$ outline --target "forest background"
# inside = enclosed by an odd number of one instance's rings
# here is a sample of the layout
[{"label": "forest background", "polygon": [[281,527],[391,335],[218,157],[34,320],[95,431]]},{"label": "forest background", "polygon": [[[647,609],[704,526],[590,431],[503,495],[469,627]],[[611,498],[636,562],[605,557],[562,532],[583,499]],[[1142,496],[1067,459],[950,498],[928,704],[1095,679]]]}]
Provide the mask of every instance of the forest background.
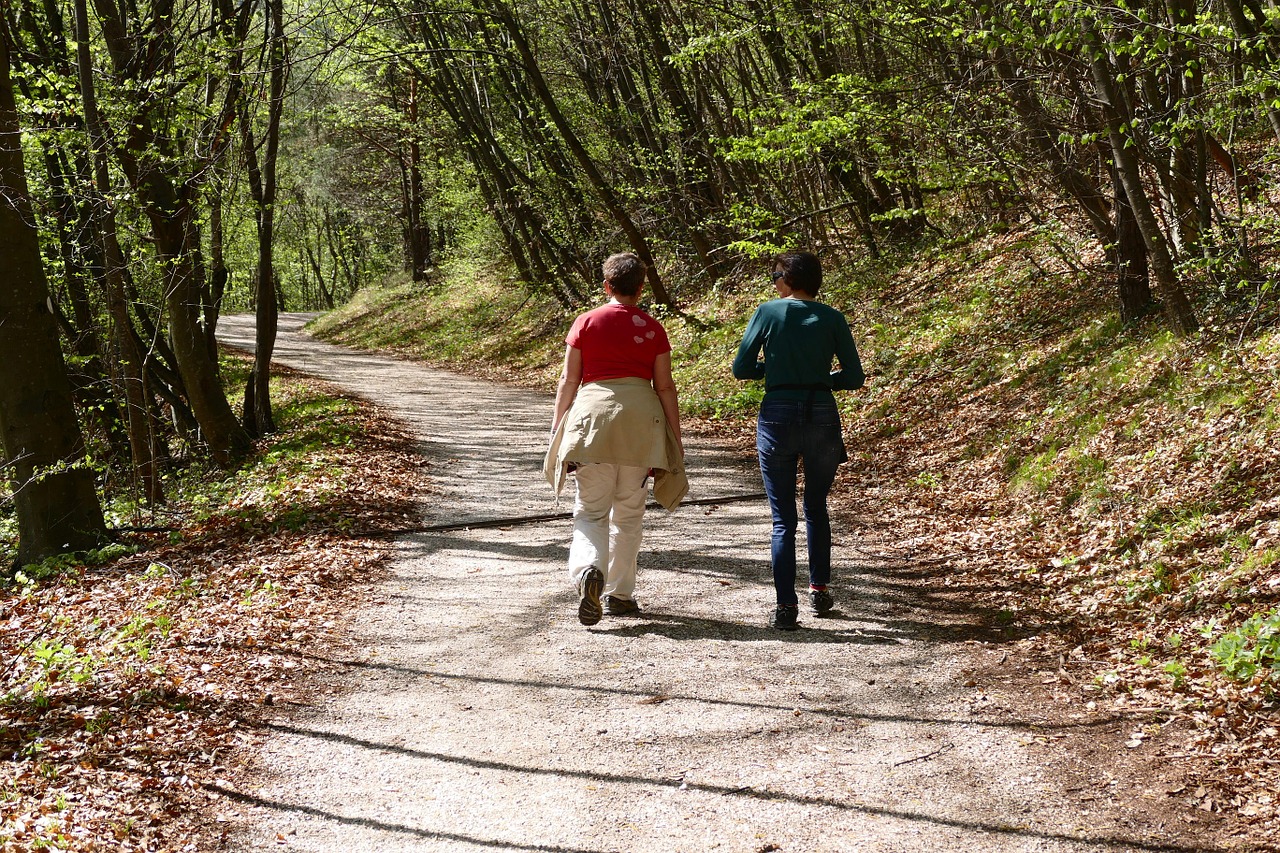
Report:
[{"label": "forest background", "polygon": [[[0,76],[0,416],[7,490],[0,494],[0,563],[12,566],[6,604],[5,744],[23,797],[54,789],[37,772],[56,704],[95,736],[94,696],[110,667],[93,656],[125,644],[117,628],[79,636],[41,610],[96,562],[151,570],[134,538],[207,518],[209,498],[264,462],[289,432],[269,367],[277,311],[337,309],[321,333],[507,379],[550,384],[567,320],[599,298],[599,262],[612,251],[633,250],[649,263],[648,297],[677,340],[684,408],[708,430],[743,437],[761,389],[733,384],[725,368],[747,313],[767,294],[768,257],[790,247],[818,250],[829,275],[824,297],[848,313],[870,372],[867,391],[843,403],[856,476],[842,488],[847,511],[882,514],[989,612],[993,628],[1038,638],[1048,677],[1082,682],[1102,701],[1160,710],[1159,724],[1186,728],[1180,758],[1202,767],[1199,807],[1265,826],[1277,815],[1276,698],[1280,683],[1280,471],[1277,461],[1280,12],[1272,0],[857,3],[645,0],[398,2],[11,0],[3,5]],[[251,310],[259,318],[254,364],[221,366],[214,338],[220,313]],[[191,700],[177,687],[139,698],[139,719]],[[125,615],[130,638],[170,629]]]}]

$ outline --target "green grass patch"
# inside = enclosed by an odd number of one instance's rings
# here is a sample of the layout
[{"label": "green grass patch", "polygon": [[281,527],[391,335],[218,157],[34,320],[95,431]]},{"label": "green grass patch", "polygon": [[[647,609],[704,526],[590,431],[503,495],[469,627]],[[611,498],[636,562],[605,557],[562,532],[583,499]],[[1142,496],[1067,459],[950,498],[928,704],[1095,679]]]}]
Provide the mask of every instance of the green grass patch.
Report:
[{"label": "green grass patch", "polygon": [[0,568],[11,566],[17,557],[17,547],[18,529],[17,520],[14,514],[10,496],[7,491],[0,489]]},{"label": "green grass patch", "polygon": [[1034,456],[1019,461],[1014,469],[1010,478],[1010,489],[1016,492],[1025,490],[1038,494],[1046,493],[1057,475],[1055,464],[1058,454],[1057,447],[1052,447]]},{"label": "green grass patch", "polygon": [[213,518],[265,532],[303,529],[314,526],[344,526],[350,522],[325,507],[338,502],[356,476],[339,464],[332,452],[351,446],[363,433],[356,402],[319,391],[313,385],[288,378],[273,377],[271,387],[278,433],[238,469],[227,473],[206,465],[194,465],[173,478],[169,484],[172,499],[187,507],[192,520],[200,524]]},{"label": "green grass patch", "polygon": [[519,286],[503,282],[499,271],[480,269],[459,261],[443,267],[434,283],[412,283],[401,277],[362,288],[350,303],[314,321],[308,329],[318,337],[358,348],[391,352],[439,366],[471,372],[504,371],[505,378],[546,385],[559,366],[563,351],[563,338],[573,317],[546,294],[533,294]]}]

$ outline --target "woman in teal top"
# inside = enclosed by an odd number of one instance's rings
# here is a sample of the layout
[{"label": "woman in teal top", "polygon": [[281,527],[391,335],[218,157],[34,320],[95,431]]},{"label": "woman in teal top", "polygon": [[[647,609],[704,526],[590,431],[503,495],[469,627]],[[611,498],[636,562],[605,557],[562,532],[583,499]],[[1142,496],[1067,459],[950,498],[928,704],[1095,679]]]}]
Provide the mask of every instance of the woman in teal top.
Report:
[{"label": "woman in teal top", "polygon": [[[797,511],[796,502],[798,462],[803,458],[805,474],[804,505],[809,563],[809,601],[814,614],[821,616],[833,610],[834,602],[830,591],[831,533],[827,499],[838,465],[848,460],[833,391],[860,389],[866,379],[844,314],[816,300],[823,276],[818,258],[810,253],[789,253],[776,258],[772,278],[780,298],[762,304],[751,317],[732,367],[735,378],[745,380],[764,379],[766,391],[758,418],[757,445],[760,468],[773,519],[771,556],[777,604],[769,625],[782,630],[797,629],[798,598],[795,592]],[[840,366],[832,371],[833,360]]]}]

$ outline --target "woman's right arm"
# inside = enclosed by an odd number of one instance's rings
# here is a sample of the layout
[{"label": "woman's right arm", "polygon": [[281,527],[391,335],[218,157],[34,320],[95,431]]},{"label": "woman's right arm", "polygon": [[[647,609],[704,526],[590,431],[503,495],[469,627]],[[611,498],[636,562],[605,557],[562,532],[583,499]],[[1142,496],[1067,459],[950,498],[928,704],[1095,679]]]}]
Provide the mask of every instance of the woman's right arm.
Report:
[{"label": "woman's right arm", "polygon": [[571,346],[566,346],[564,365],[557,389],[551,432],[555,432],[564,416],[572,405],[581,382],[583,371],[581,350]]},{"label": "woman's right arm", "polygon": [[732,367],[733,376],[740,380],[757,380],[766,378],[764,362],[758,358],[764,344],[763,331],[760,319],[760,309],[757,309],[748,324]]}]

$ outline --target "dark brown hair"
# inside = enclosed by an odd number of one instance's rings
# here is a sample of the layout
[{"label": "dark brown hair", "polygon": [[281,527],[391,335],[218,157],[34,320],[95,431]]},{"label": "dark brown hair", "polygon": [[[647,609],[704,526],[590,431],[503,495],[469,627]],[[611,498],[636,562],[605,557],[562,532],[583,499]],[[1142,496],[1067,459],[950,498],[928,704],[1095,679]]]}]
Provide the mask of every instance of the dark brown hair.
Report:
[{"label": "dark brown hair", "polygon": [[646,266],[635,253],[625,252],[612,255],[606,259],[603,265],[603,275],[615,294],[626,297],[634,296],[638,293],[646,274]]},{"label": "dark brown hair", "polygon": [[822,271],[820,261],[815,254],[808,252],[789,252],[777,256],[774,261],[774,266],[783,272],[789,286],[793,289],[817,297],[822,284]]}]

